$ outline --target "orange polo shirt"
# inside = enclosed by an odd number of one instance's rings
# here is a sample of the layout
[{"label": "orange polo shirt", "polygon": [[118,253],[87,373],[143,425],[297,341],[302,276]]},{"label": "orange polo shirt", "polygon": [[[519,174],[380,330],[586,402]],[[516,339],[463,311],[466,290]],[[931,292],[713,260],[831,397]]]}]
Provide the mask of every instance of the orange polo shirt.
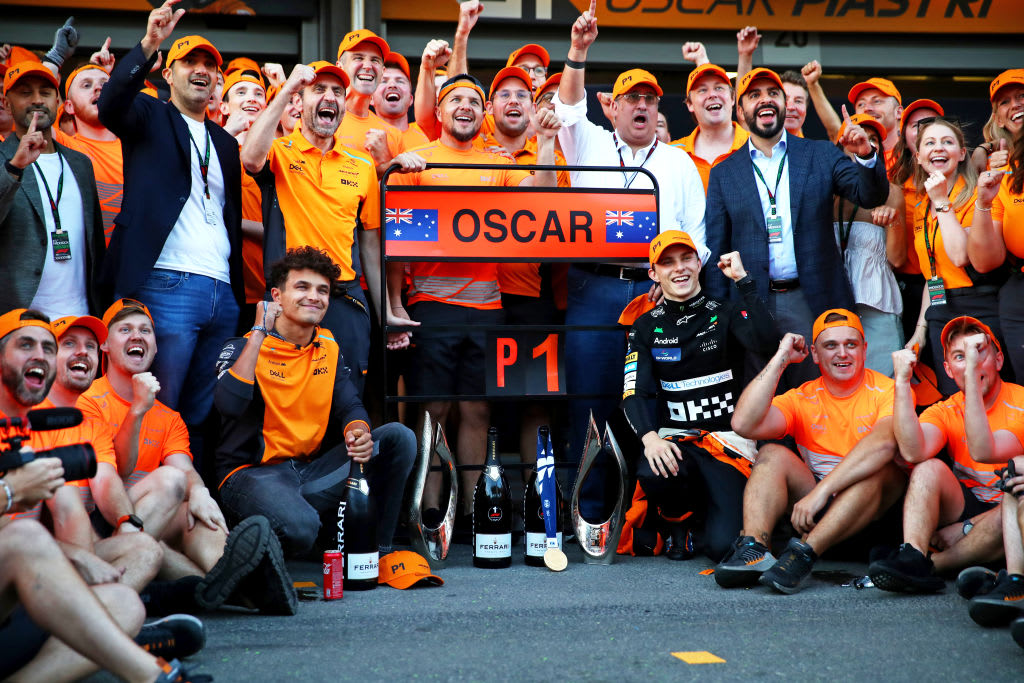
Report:
[{"label": "orange polo shirt", "polygon": [[999,191],[992,204],[992,221],[1001,223],[1002,233],[1007,250],[1018,258],[1024,258],[1024,193],[1013,194],[1010,189],[1010,182],[1014,176],[1004,175]]},{"label": "orange polo shirt", "polygon": [[409,126],[405,131],[402,131],[403,145],[404,149],[409,150],[429,143],[430,139],[417,123],[413,122]]},{"label": "orange polo shirt", "polygon": [[98,196],[102,214],[104,234],[107,245],[109,245],[114,225],[114,219],[120,211],[123,194],[123,162],[121,140],[104,141],[96,140],[79,135],[69,136],[55,126],[55,138],[58,143],[82,153],[89,157],[93,164]]},{"label": "orange polo shirt", "polygon": [[337,133],[334,147],[325,154],[304,138],[298,126],[291,135],[275,139],[268,154],[268,167],[274,176],[278,203],[285,222],[287,248],[309,245],[324,249],[341,268],[341,280],[352,280],[355,276],[351,260],[351,250],[354,240],[354,231],[357,224],[364,230],[379,229],[379,190],[374,162],[368,154],[347,148]]},{"label": "orange polo shirt", "polygon": [[904,183],[903,187],[905,202],[905,234],[907,245],[907,259],[904,265],[896,269],[897,272],[908,274],[921,274],[922,272],[915,244],[915,217],[918,204],[927,201],[927,196],[924,192],[919,193],[916,189],[912,176]]},{"label": "orange polo shirt", "polygon": [[389,124],[372,111],[365,117],[356,116],[352,111],[346,111],[335,137],[343,144],[362,153],[366,153],[365,142],[367,132],[371,129],[380,129],[385,131],[387,139],[388,149],[392,158],[405,151],[402,131]]},{"label": "orange polo shirt", "polygon": [[[263,259],[263,248],[262,241],[243,233],[242,242],[243,277],[245,288],[246,303],[253,304],[263,300],[266,290]],[[242,219],[262,223],[262,193],[255,179],[247,174],[243,167],[241,184],[242,196]]]},{"label": "orange polo shirt", "polygon": [[[496,263],[411,262],[410,266],[412,282],[409,292],[409,304],[425,301],[435,301],[479,309],[501,309]],[[451,185],[515,187],[529,176],[528,172],[514,169],[435,169],[423,172],[391,175],[388,180],[390,185],[447,186]],[[514,166],[508,157],[472,149],[458,150],[444,145],[439,141],[413,150],[429,163],[442,164],[501,164]]]},{"label": "orange polo shirt", "polygon": [[688,153],[696,166],[701,178],[706,195],[708,186],[710,170],[719,163],[746,144],[750,134],[737,124],[733,122],[734,137],[730,150],[726,153],[718,157],[710,163],[706,160],[696,155],[695,150],[696,139],[700,131],[699,126],[689,135],[674,141],[670,144]]},{"label": "orange polo shirt", "polygon": [[[914,244],[923,275],[929,280],[933,275],[925,242],[925,230],[926,224],[928,240],[933,249],[938,276],[942,278],[946,289],[953,289],[971,287],[973,284],[965,269],[953,265],[945,251],[937,219],[934,215],[928,215],[931,204],[925,195],[916,207],[914,222]],[[976,193],[959,209],[953,209],[962,226],[970,226],[974,211]],[[952,199],[957,197],[965,182],[959,175],[949,195]]]},{"label": "orange polo shirt", "polygon": [[[143,418],[142,422],[136,467],[125,482],[126,490],[163,464],[166,458],[176,453],[184,453],[191,459],[189,436],[187,429],[180,415],[157,400]],[[83,413],[87,420],[97,420],[107,425],[112,436],[117,434],[128,415],[131,403],[124,400],[112,387],[107,377],[103,376],[97,379],[79,398],[76,405]]]}]

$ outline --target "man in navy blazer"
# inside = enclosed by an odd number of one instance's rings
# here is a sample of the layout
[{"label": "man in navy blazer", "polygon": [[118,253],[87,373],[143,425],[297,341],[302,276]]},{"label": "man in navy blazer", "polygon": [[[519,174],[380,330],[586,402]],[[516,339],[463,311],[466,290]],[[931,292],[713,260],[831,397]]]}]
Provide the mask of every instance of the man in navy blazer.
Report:
[{"label": "man in navy blazer", "polygon": [[[737,98],[750,129],[749,143],[710,170],[705,220],[707,241],[712,257],[738,250],[762,298],[767,301],[781,331],[810,336],[814,318],[830,308],[854,309],[854,301],[833,227],[834,196],[838,194],[862,208],[872,208],[886,201],[889,189],[885,168],[860,127],[848,124],[840,142],[852,146],[858,157],[853,161],[831,142],[807,140],[786,134],[784,127],[785,95],[779,75],[767,68],[751,70],[737,86]],[[707,287],[710,297],[724,299],[733,293],[722,273],[708,271]],[[801,363],[787,379],[791,387],[818,376],[814,363]]]},{"label": "man in navy blazer", "polygon": [[241,169],[238,144],[229,134],[206,118],[207,102],[216,85],[221,56],[211,43],[200,36],[185,36],[172,42],[162,74],[171,88],[168,103],[139,93],[162,42],[168,38],[185,10],[174,11],[170,1],[150,13],[145,37],[117,65],[103,89],[98,105],[100,121],[121,139],[124,159],[124,194],[101,277],[109,295],[135,298],[146,304],[156,321],[158,354],[152,369],[161,385],[160,400],[181,414],[192,435],[193,454],[200,452],[196,431],[211,410],[217,358],[224,340],[234,335],[244,294],[241,254]]}]

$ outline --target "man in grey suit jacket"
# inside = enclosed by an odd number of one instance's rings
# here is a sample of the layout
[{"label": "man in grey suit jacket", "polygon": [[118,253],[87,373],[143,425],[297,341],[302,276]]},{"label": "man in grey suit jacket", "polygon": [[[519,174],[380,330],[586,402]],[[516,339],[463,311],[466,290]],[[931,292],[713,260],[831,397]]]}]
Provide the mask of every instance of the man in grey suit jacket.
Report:
[{"label": "man in grey suit jacket", "polygon": [[39,62],[22,62],[11,67],[3,78],[6,107],[14,120],[14,133],[0,144],[0,158],[5,168],[0,174],[0,265],[7,278],[5,287],[0,289],[0,313],[22,307],[40,310],[52,318],[73,315],[99,314],[103,309],[93,282],[104,252],[102,220],[92,164],[85,155],[53,142],[51,130],[57,116],[57,77]]},{"label": "man in grey suit jacket", "polygon": [[[872,208],[886,201],[889,189],[884,165],[861,128],[848,123],[840,143],[856,151],[857,161],[852,161],[835,145],[826,141],[812,141],[788,135],[784,128],[785,96],[780,77],[768,68],[751,70],[737,85],[737,98],[750,129],[749,143],[713,168],[710,172],[705,220],[707,241],[712,257],[737,250],[757,286],[759,296],[766,300],[782,332],[793,332],[810,339],[814,318],[830,308],[854,309],[854,301],[833,227],[833,203],[837,193],[861,208]],[[819,375],[815,364],[807,362],[790,366],[783,381],[788,389]],[[728,299],[732,291],[723,276],[709,269],[707,287],[710,297]]]}]

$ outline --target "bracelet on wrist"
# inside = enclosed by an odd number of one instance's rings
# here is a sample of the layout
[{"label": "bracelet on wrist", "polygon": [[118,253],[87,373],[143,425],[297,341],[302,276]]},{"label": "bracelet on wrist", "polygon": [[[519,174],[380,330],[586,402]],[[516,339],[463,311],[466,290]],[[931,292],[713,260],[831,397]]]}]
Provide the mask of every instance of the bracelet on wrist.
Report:
[{"label": "bracelet on wrist", "polygon": [[251,328],[251,332],[260,332],[264,334],[265,335],[269,334],[268,333],[267,329],[263,326],[259,325],[256,325]]},{"label": "bracelet on wrist", "polygon": [[4,162],[4,167],[7,172],[13,176],[14,176],[20,181],[22,177],[24,172],[24,168],[19,168],[15,166],[8,160]]},{"label": "bracelet on wrist", "polygon": [[975,205],[975,209],[979,211],[986,212],[991,212],[992,209],[991,204],[989,207],[985,208],[979,205],[978,200],[976,200]]},{"label": "bracelet on wrist", "polygon": [[586,65],[586,61],[579,61],[573,60],[567,57],[565,60],[565,66],[571,68],[580,70],[584,69]]},{"label": "bracelet on wrist", "polygon": [[14,503],[13,499],[14,497],[13,492],[9,484],[4,479],[0,479],[0,485],[4,490],[7,499],[3,514],[7,514],[12,508]]}]

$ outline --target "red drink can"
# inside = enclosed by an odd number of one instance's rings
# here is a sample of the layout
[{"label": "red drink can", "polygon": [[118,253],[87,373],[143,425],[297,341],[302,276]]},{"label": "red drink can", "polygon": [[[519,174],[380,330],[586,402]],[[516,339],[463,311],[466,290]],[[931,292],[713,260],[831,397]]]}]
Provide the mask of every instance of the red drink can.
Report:
[{"label": "red drink can", "polygon": [[323,578],[324,600],[331,600],[341,599],[343,596],[343,580],[344,576],[343,559],[343,553],[338,550],[326,550],[323,556]]}]

